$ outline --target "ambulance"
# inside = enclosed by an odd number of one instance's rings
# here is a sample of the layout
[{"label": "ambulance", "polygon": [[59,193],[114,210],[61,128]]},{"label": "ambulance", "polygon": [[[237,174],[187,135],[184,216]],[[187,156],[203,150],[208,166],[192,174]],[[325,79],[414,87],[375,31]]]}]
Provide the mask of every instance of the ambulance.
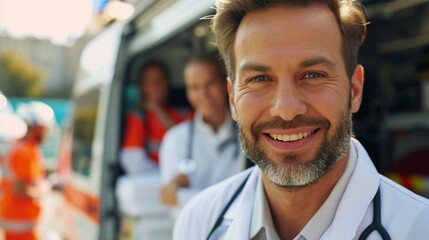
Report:
[{"label": "ambulance", "polygon": [[[169,210],[158,203],[159,174],[154,173],[138,179],[128,179],[123,173],[118,163],[125,116],[127,112],[135,108],[138,96],[136,83],[139,67],[150,59],[154,58],[162,61],[168,68],[173,89],[171,97],[177,106],[187,106],[182,75],[186,60],[195,55],[216,55],[215,41],[210,29],[210,21],[203,18],[215,13],[213,0],[139,0],[134,16],[125,22],[115,22],[86,45],[82,53],[79,65],[79,70],[72,95],[73,109],[70,121],[62,140],[58,168],[63,185],[62,191],[58,196],[58,202],[62,207],[56,212],[55,225],[64,239],[73,240],[149,239],[156,240],[171,239],[174,221],[170,218]],[[393,172],[391,166],[409,153],[418,151],[420,159],[429,160],[429,105],[427,100],[429,95],[429,84],[427,60],[417,65],[418,59],[428,60],[429,54],[423,54],[427,48],[429,23],[428,19],[429,1],[387,0],[364,0],[370,22],[368,36],[360,53],[359,61],[365,68],[366,79],[363,103],[360,111],[354,118],[355,136],[364,144],[381,173]],[[429,181],[417,186],[424,186],[429,197]],[[415,69],[427,74],[416,74]],[[427,180],[429,173],[422,173]]]},{"label": "ambulance", "polygon": [[136,12],[132,18],[125,22],[115,22],[86,45],[81,54],[76,81],[72,93],[73,108],[70,119],[62,138],[59,155],[58,170],[63,186],[55,201],[58,206],[55,215],[55,221],[51,224],[64,239],[76,240],[143,239],[171,239],[174,221],[169,210],[159,203],[158,197],[160,182],[159,173],[147,174],[142,178],[130,180],[124,175],[118,163],[125,115],[129,111],[135,109],[138,98],[138,89],[136,83],[139,67],[148,60],[154,58],[163,62],[168,69],[172,86],[170,99],[174,105],[188,107],[182,76],[185,62],[193,55],[216,55],[213,36],[209,27],[209,20],[201,20],[206,16],[213,14],[214,0],[145,0],[136,6]]}]

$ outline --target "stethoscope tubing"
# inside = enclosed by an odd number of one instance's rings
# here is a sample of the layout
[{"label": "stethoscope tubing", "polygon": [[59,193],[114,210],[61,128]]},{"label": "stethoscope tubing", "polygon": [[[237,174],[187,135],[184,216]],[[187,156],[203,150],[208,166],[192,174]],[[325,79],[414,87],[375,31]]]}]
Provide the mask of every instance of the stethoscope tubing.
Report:
[{"label": "stethoscope tubing", "polygon": [[381,204],[380,193],[380,189],[379,187],[373,199],[373,220],[371,224],[363,231],[359,238],[359,240],[367,239],[369,236],[373,231],[377,231],[379,233],[383,240],[391,240],[391,238],[389,234],[382,224],[381,219]]},{"label": "stethoscope tubing", "polygon": [[[381,219],[381,205],[380,192],[380,188],[378,188],[377,192],[373,199],[373,220],[370,225],[366,228],[364,230],[360,236],[358,240],[363,240],[368,238],[373,231],[377,231],[379,233],[383,240],[392,240],[389,234],[382,224]],[[206,240],[210,240],[210,238],[217,228],[219,228],[223,220],[225,214],[232,204],[236,199],[244,188],[244,187],[248,180],[252,172],[252,169],[249,174],[236,190],[228,202],[222,210],[210,232]]]}]

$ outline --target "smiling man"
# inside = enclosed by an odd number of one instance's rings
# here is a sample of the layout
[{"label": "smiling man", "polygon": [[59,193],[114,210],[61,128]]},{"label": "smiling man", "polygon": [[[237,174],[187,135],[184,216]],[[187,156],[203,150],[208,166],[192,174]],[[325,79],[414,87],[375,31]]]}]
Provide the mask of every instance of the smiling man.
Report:
[{"label": "smiling man", "polygon": [[232,116],[239,126],[242,147],[246,155],[258,165],[252,169],[233,177],[207,190],[192,200],[184,209],[175,227],[174,239],[391,239],[423,239],[429,237],[429,229],[425,226],[429,219],[429,201],[379,175],[362,145],[352,137],[352,114],[358,111],[361,103],[364,79],[363,67],[357,64],[358,50],[366,35],[366,20],[359,2],[351,0],[231,0],[217,2],[217,13],[212,21],[217,43],[229,73],[228,86]]}]

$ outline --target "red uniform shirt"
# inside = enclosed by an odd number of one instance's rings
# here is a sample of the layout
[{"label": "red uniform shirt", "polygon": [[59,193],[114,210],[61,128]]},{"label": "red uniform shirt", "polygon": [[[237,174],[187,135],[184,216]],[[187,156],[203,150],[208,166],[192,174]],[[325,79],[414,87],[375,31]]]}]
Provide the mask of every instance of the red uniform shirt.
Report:
[{"label": "red uniform shirt", "polygon": [[[167,129],[158,118],[154,112],[147,111],[143,113],[134,112],[129,114],[126,121],[125,131],[123,141],[122,148],[134,148],[143,147],[147,152],[150,158],[158,165],[159,159],[158,153],[160,145],[163,137]],[[179,111],[169,106],[166,110],[171,119],[176,123],[178,123],[183,120],[189,118],[190,116],[189,112],[185,113]]]}]

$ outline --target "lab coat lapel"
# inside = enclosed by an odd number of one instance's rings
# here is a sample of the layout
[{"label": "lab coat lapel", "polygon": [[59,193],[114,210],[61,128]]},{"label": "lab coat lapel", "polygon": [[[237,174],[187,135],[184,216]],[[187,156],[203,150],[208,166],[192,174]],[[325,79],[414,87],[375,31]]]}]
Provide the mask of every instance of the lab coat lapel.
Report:
[{"label": "lab coat lapel", "polygon": [[356,238],[356,232],[364,217],[366,212],[374,197],[379,186],[379,175],[366,151],[360,143],[356,140],[352,138],[351,145],[351,150],[356,149],[357,159],[355,170],[352,175],[339,205],[333,222],[321,239],[352,239]]},{"label": "lab coat lapel", "polygon": [[254,202],[256,187],[260,177],[260,169],[257,167],[255,167],[244,188],[242,192],[235,203],[226,213],[224,219],[231,222],[225,235],[224,239],[245,240],[249,240],[249,235],[252,215],[252,211]]}]

